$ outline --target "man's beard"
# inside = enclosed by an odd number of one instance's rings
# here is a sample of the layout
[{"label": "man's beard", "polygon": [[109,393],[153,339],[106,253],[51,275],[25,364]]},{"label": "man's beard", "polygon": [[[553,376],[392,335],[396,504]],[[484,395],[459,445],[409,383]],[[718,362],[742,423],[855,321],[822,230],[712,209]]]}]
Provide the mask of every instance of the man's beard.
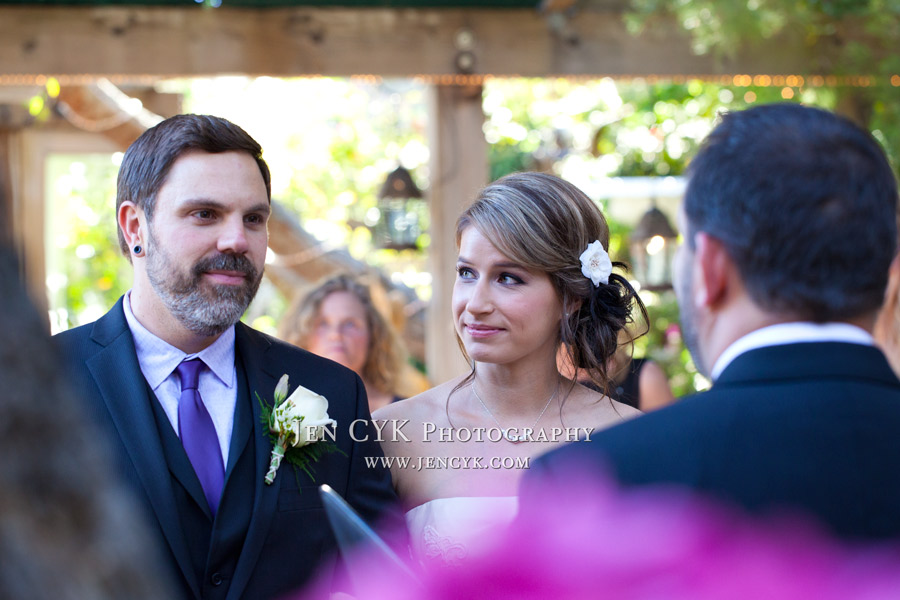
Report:
[{"label": "man's beard", "polygon": [[[200,336],[211,337],[220,334],[238,322],[257,292],[262,276],[246,256],[237,254],[220,254],[202,259],[193,265],[189,273],[182,273],[171,257],[158,243],[151,229],[149,238],[151,243],[147,249],[147,276],[154,290],[170,312],[190,331]],[[246,277],[241,285],[214,285],[203,281],[203,273],[212,270],[224,270],[244,273]]]},{"label": "man's beard", "polygon": [[709,370],[704,363],[700,349],[699,336],[696,321],[696,317],[691,300],[692,278],[690,268],[686,267],[683,273],[679,273],[676,279],[675,285],[679,311],[682,339],[690,354],[699,372],[709,378]]}]

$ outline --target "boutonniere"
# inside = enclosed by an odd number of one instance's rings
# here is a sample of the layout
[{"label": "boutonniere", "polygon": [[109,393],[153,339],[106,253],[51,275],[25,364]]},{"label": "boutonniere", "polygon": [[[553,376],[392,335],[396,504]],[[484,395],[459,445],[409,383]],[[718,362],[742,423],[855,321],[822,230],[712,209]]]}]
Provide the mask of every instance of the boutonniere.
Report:
[{"label": "boutonniere", "polygon": [[328,402],[326,398],[300,385],[288,398],[288,375],[284,374],[279,381],[274,392],[274,406],[269,406],[256,394],[261,407],[261,420],[274,446],[272,452],[269,469],[265,477],[265,484],[272,484],[283,459],[298,469],[302,470],[312,478],[311,464],[326,454],[341,450],[332,442],[325,440],[326,428],[335,427],[336,421],[328,417]]}]

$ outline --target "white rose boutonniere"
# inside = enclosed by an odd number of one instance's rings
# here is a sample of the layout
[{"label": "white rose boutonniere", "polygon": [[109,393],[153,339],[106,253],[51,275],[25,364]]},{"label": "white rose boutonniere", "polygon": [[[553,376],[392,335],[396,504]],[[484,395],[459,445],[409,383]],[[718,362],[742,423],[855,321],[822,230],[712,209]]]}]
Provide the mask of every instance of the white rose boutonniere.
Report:
[{"label": "white rose boutonniere", "polygon": [[279,381],[274,392],[274,407],[270,407],[257,395],[261,408],[261,419],[273,444],[270,466],[265,478],[266,484],[272,484],[283,459],[305,472],[312,478],[311,464],[325,454],[341,450],[325,439],[328,430],[335,427],[336,421],[328,416],[328,402],[326,398],[300,385],[288,398],[288,375],[284,374]]},{"label": "white rose boutonniere", "polygon": [[612,263],[608,254],[604,249],[600,241],[596,240],[589,244],[586,250],[581,254],[580,259],[582,267],[582,274],[586,277],[590,279],[595,287],[599,287],[600,283],[607,284],[612,271]]}]

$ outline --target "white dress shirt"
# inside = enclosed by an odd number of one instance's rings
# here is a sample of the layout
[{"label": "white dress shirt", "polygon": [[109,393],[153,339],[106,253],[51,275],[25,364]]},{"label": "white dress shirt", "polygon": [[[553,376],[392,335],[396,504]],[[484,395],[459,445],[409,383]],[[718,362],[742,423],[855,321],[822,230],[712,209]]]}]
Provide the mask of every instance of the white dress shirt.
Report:
[{"label": "white dress shirt", "polygon": [[873,346],[874,340],[871,334],[859,327],[845,323],[832,322],[821,324],[809,322],[791,322],[773,325],[761,328],[745,335],[728,346],[715,363],[711,372],[713,382],[735,358],[748,351],[764,347],[797,343],[826,342],[842,342]]},{"label": "white dress shirt", "polygon": [[161,404],[175,432],[178,433],[178,404],[181,393],[180,379],[174,371],[183,360],[197,358],[201,359],[207,367],[200,372],[198,390],[215,427],[224,463],[227,468],[237,395],[235,357],[235,332],[233,326],[226,330],[209,346],[198,353],[187,354],[151,333],[136,318],[130,306],[130,289],[125,295],[123,303],[125,316],[134,341],[138,360],[142,373]]}]

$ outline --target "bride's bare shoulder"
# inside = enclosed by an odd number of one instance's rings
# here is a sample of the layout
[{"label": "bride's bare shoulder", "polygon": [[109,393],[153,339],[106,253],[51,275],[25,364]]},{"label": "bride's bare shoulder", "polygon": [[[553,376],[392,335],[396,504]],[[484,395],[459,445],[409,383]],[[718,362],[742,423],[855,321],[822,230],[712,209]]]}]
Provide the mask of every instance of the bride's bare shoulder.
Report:
[{"label": "bride's bare shoulder", "polygon": [[595,429],[602,429],[642,415],[642,412],[626,404],[613,400],[601,393],[577,384],[571,392],[571,414],[581,422],[595,424]]},{"label": "bride's bare shoulder", "polygon": [[463,377],[459,377],[429,389],[413,397],[395,402],[379,409],[373,413],[373,419],[378,420],[408,419],[414,422],[418,422],[432,420],[437,414],[444,414],[447,399],[455,387],[462,381]]}]

